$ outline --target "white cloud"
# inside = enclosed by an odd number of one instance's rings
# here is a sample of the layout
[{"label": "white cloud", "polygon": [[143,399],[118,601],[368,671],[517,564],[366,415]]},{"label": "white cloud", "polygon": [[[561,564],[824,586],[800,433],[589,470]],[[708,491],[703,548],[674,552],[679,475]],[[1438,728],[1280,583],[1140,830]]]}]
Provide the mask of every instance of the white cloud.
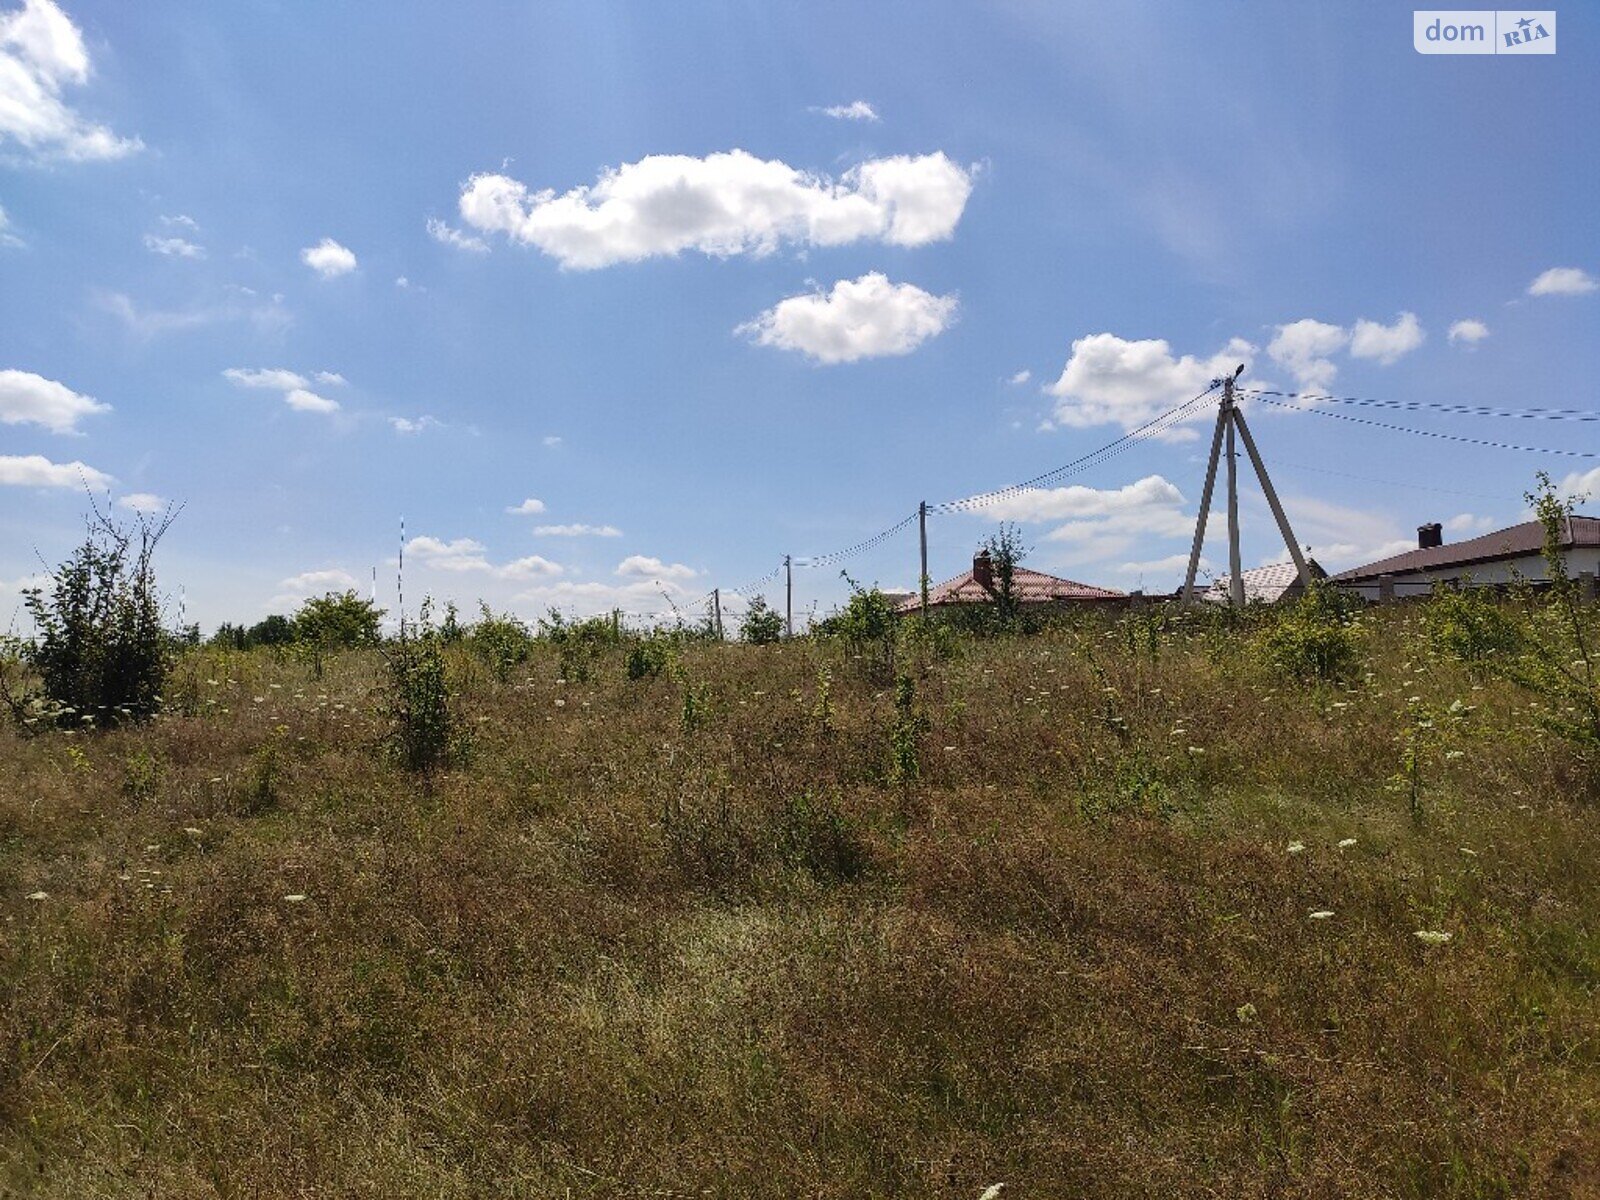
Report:
[{"label": "white cloud", "polygon": [[57,434],[77,433],[77,423],[82,417],[111,411],[111,406],[75,392],[61,383],[22,370],[0,369],[0,422],[8,425],[31,423],[42,426]]},{"label": "white cloud", "polygon": [[1031,381],[1032,377],[1031,369],[1021,369],[1009,378],[1009,382],[1013,385],[1021,386],[1026,384]]},{"label": "white cloud", "polygon": [[1288,369],[1302,388],[1324,390],[1331,384],[1338,369],[1330,360],[1330,356],[1347,346],[1350,334],[1340,326],[1306,318],[1278,326],[1274,337],[1267,347],[1267,353],[1276,362]]},{"label": "white cloud", "polygon": [[318,371],[314,376],[317,382],[327,385],[344,386],[347,382],[346,378],[337,372]]},{"label": "white cloud", "polygon": [[504,510],[508,513],[515,515],[536,515],[544,512],[546,507],[543,501],[533,498],[528,498],[517,505],[509,506]]},{"label": "white cloud", "polygon": [[[1202,393],[1214,378],[1231,374],[1239,362],[1249,364],[1255,348],[1237,337],[1211,358],[1202,360],[1188,355],[1174,358],[1167,342],[1161,339],[1127,340],[1107,332],[1076,339],[1060,378],[1044,390],[1057,398],[1053,416],[1058,424],[1080,428],[1116,423],[1126,430],[1136,429],[1161,413]],[[1164,435],[1167,440],[1184,440],[1195,435],[1190,430],[1168,429]]]},{"label": "white cloud", "polygon": [[1562,497],[1586,503],[1592,501],[1600,500],[1600,466],[1586,472],[1569,474],[1561,481],[1558,490]]},{"label": "white cloud", "polygon": [[[307,379],[299,373],[281,368],[230,368],[223,371],[224,377],[238,386],[253,389],[275,390],[281,393],[285,403],[297,411],[331,414],[341,410],[338,402],[313,392]],[[321,372],[318,378],[328,377],[328,373]],[[342,377],[333,376],[342,382]]]},{"label": "white cloud", "polygon": [[341,406],[338,402],[324,397],[307,389],[295,388],[287,392],[284,397],[285,403],[291,408],[297,411],[314,412],[327,414],[339,411]]},{"label": "white cloud", "polygon": [[820,110],[825,116],[842,120],[878,122],[881,118],[869,101],[856,100],[848,104],[825,107]]},{"label": "white cloud", "polygon": [[1470,348],[1488,337],[1491,331],[1483,321],[1469,318],[1456,321],[1449,327],[1447,339],[1451,344],[1464,344]]},{"label": "white cloud", "polygon": [[403,417],[389,417],[389,423],[396,432],[405,435],[414,435],[423,433],[432,428],[442,428],[444,423],[429,415],[425,415],[414,419]]},{"label": "white cloud", "polygon": [[1544,271],[1528,286],[1527,293],[1531,296],[1560,295],[1579,295],[1593,292],[1600,287],[1600,282],[1583,269],[1572,267],[1556,267]]},{"label": "white cloud", "polygon": [[308,571],[282,580],[278,585],[290,591],[303,593],[354,590],[360,587],[359,581],[347,571],[337,568]]},{"label": "white cloud", "polygon": [[121,497],[116,502],[118,506],[131,511],[143,514],[150,514],[164,511],[168,506],[168,502],[165,498],[149,493],[132,493]]},{"label": "white cloud", "polygon": [[548,448],[553,448],[561,446],[564,440],[560,435],[546,435],[541,440],[542,445]]},{"label": "white cloud", "polygon": [[24,245],[23,240],[11,231],[11,222],[9,216],[3,206],[0,206],[0,248],[13,247],[20,247]]},{"label": "white cloud", "polygon": [[574,524],[536,526],[532,531],[534,536],[577,537],[587,536],[613,538],[622,536],[622,531],[611,525],[594,525],[578,523]]},{"label": "white cloud", "polygon": [[1178,488],[1160,475],[1151,475],[1120,488],[1102,489],[1079,485],[1050,488],[1030,488],[1004,496],[984,506],[983,515],[1021,522],[1053,520],[1094,519],[1180,506],[1184,501]]},{"label": "white cloud", "polygon": [[763,345],[802,352],[823,365],[853,362],[865,358],[903,355],[947,329],[954,320],[958,301],[954,295],[936,296],[910,284],[892,284],[883,274],[873,272],[854,280],[839,280],[828,293],[819,292],[789,297],[735,330]]},{"label": "white cloud", "polygon": [[735,150],[706,156],[656,155],[603,172],[596,182],[558,194],[551,190],[532,192],[523,183],[500,174],[477,174],[464,185],[459,202],[460,216],[472,228],[534,246],[569,269],[593,269],[691,250],[718,257],[770,254],[785,242],[823,246],[873,239],[911,247],[950,238],[972,189],[972,174],[941,154],[868,160],[835,180]]},{"label": "white cloud", "polygon": [[490,247],[483,239],[466,233],[436,218],[429,218],[426,224],[428,234],[435,240],[443,244],[474,253],[486,253]]},{"label": "white cloud", "polygon": [[169,228],[179,228],[186,229],[193,234],[197,234],[201,231],[198,223],[190,216],[182,214],[163,215],[159,218],[162,224]]},{"label": "white cloud", "polygon": [[257,301],[251,289],[234,287],[224,299],[187,309],[173,310],[142,309],[125,293],[103,292],[95,294],[96,303],[122,321],[129,331],[142,338],[198,328],[225,321],[247,319],[265,334],[279,332],[290,324],[292,317],[283,304],[282,295],[275,295],[267,302]]},{"label": "white cloud", "polygon": [[1415,313],[1401,312],[1393,325],[1387,326],[1365,319],[1357,319],[1351,335],[1349,351],[1352,357],[1375,360],[1382,365],[1391,365],[1421,345],[1426,337]]},{"label": "white cloud", "polygon": [[140,140],[117,137],[109,128],[86,120],[61,99],[65,87],[86,85],[92,68],[80,31],[53,0],[24,0],[22,8],[0,15],[0,142],[13,141],[39,160],[89,161],[119,158],[142,148]]},{"label": "white cloud", "polygon": [[1494,517],[1480,516],[1469,513],[1460,513],[1442,522],[1444,529],[1453,533],[1473,536],[1492,531],[1499,524]]},{"label": "white cloud", "polygon": [[16,456],[0,455],[0,486],[15,486],[61,488],[88,488],[96,490],[107,488],[113,481],[112,477],[79,461],[55,463],[39,455]]},{"label": "white cloud", "polygon": [[241,387],[286,391],[309,386],[308,380],[298,373],[279,368],[229,368],[222,371],[224,377]]},{"label": "white cloud", "polygon": [[325,237],[316,246],[304,248],[300,256],[302,261],[325,279],[331,279],[354,271],[358,264],[356,256],[352,251],[331,238]]},{"label": "white cloud", "polygon": [[514,580],[555,577],[564,574],[565,567],[539,556],[528,556],[498,566],[488,559],[485,545],[471,538],[460,538],[448,541],[424,535],[413,538],[405,544],[405,551],[427,568],[454,573],[481,573],[497,579]]},{"label": "white cloud", "polygon": [[632,554],[621,561],[614,572],[617,576],[634,577],[656,581],[681,581],[696,577],[698,572],[685,564],[677,563],[668,564],[656,557]]},{"label": "white cloud", "polygon": [[205,257],[205,251],[203,247],[178,236],[163,236],[147,233],[143,238],[145,247],[153,253],[171,257],[180,257],[198,259]]}]

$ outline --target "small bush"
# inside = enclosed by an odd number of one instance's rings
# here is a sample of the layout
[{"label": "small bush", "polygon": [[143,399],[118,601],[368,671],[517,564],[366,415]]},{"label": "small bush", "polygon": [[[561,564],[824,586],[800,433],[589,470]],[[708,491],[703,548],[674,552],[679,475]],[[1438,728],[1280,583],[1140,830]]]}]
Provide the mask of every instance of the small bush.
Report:
[{"label": "small bush", "polygon": [[775,818],[776,846],[780,859],[803,870],[822,883],[852,882],[860,878],[870,866],[870,850],[856,827],[831,798],[807,792],[787,800]]},{"label": "small bush", "polygon": [[1278,613],[1259,638],[1259,647],[1270,667],[1280,675],[1303,682],[1330,682],[1349,677],[1359,661],[1360,635],[1355,623],[1353,603],[1331,589],[1314,585],[1297,602]]},{"label": "small bush", "polygon": [[740,625],[740,638],[746,643],[759,645],[776,643],[782,639],[785,629],[785,618],[769,607],[763,596],[757,595],[751,599]]},{"label": "small bush", "polygon": [[419,626],[409,637],[403,628],[401,637],[385,651],[390,676],[385,714],[390,722],[389,742],[394,754],[408,770],[426,775],[462,757],[465,750],[464,732],[456,716],[448,685],[442,635],[430,623],[430,607],[425,601]]},{"label": "small bush", "polygon": [[466,643],[470,650],[485,661],[494,677],[501,682],[505,682],[514,668],[528,661],[531,655],[533,640],[532,632],[521,620],[510,614],[496,616],[486,603],[481,605],[481,616],[466,635]]},{"label": "small bush", "polygon": [[173,642],[164,629],[152,561],[156,546],[170,524],[170,516],[153,525],[141,519],[136,528],[121,526],[96,510],[88,523],[87,535],[72,557],[55,572],[48,587],[25,591],[25,605],[37,628],[37,637],[24,651],[26,661],[41,679],[42,696],[6,696],[16,714],[29,724],[42,720],[64,726],[109,726],[155,713],[171,666]]},{"label": "small bush", "polygon": [[306,600],[293,620],[295,640],[323,649],[344,649],[375,646],[380,642],[381,620],[385,612],[370,601],[360,598],[354,590],[339,593],[333,592]]},{"label": "small bush", "polygon": [[657,678],[671,669],[676,660],[676,647],[673,639],[668,635],[652,634],[644,637],[634,643],[630,648],[625,661],[626,675],[631,680]]},{"label": "small bush", "polygon": [[1424,612],[1424,626],[1430,646],[1437,653],[1479,669],[1517,653],[1525,643],[1522,630],[1504,608],[1479,589],[1441,588],[1429,601]]}]

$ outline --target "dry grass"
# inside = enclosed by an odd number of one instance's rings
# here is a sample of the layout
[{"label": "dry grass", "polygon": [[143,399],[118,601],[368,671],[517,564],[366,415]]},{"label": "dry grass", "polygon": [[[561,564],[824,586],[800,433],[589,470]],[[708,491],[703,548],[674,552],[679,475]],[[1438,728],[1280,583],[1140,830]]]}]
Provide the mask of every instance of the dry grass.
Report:
[{"label": "dry grass", "polygon": [[[1600,835],[1591,783],[1568,749],[1532,728],[1524,697],[1427,657],[1408,614],[1373,618],[1368,679],[1347,688],[1293,686],[1267,677],[1240,636],[1217,632],[1137,651],[1115,627],[964,644],[955,659],[918,664],[921,777],[908,787],[888,782],[893,687],[828,645],[690,649],[683,679],[626,680],[618,652],[589,681],[560,683],[545,651],[503,685],[463,657],[456,662],[475,749],[465,766],[423,787],[381,757],[375,657],[345,656],[322,679],[273,655],[196,653],[183,664],[167,715],[141,728],[89,737],[0,738],[0,1196],[488,1196],[972,1197],[1003,1179],[1009,1196],[1600,1196]],[[1409,696],[1477,709],[1429,745],[1420,824],[1392,789]],[[710,716],[684,730],[683,687],[705,688]],[[832,675],[830,727],[814,712],[821,667]]]}]

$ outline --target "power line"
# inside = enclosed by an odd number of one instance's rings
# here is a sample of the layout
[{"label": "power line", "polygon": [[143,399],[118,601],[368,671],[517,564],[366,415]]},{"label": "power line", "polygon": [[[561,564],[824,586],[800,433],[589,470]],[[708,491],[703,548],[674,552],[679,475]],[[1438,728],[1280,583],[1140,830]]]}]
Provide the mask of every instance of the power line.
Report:
[{"label": "power line", "polygon": [[1017,484],[1003,488],[929,506],[929,512],[968,511],[986,506],[996,501],[1034,488],[1045,482],[1085,470],[1125,451],[1134,445],[1155,436],[1191,415],[1217,388],[1219,381],[1215,381],[1203,391],[1188,401],[1169,409],[1137,428],[1075,460]]},{"label": "power line", "polygon": [[1416,429],[1320,408],[1310,408],[1287,404],[1262,395],[1263,402],[1286,410],[1306,413],[1386,430],[1459,443],[1505,450],[1589,459],[1600,458],[1600,453],[1590,451],[1534,447],[1435,431]]},{"label": "power line", "polygon": [[914,512],[894,525],[848,548],[821,555],[794,558],[792,566],[811,569],[832,566],[869,549],[883,542],[905,528],[917,519],[918,514]]},{"label": "power line", "polygon": [[[1289,392],[1260,388],[1240,389],[1240,396],[1277,397],[1318,403],[1325,402],[1411,412],[1429,411],[1452,415],[1463,415],[1495,418],[1595,422],[1600,421],[1600,412],[1592,410],[1533,407],[1517,409],[1499,406],[1338,396],[1315,392]],[[1303,408],[1307,406],[1296,405],[1287,407]]]}]

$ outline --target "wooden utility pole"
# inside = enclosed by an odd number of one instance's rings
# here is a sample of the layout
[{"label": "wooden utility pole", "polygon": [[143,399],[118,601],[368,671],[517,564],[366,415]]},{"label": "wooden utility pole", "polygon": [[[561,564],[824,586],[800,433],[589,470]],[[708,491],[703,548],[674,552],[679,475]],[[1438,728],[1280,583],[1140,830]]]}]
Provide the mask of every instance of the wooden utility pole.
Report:
[{"label": "wooden utility pole", "polygon": [[720,642],[724,639],[722,612],[720,600],[720,588],[714,588],[712,595],[713,599],[714,631],[716,639]]},{"label": "wooden utility pole", "polygon": [[792,639],[793,634],[792,615],[792,558],[787,553],[784,560],[784,565],[786,581],[786,638]]},{"label": "wooden utility pole", "polygon": [[919,505],[920,567],[920,605],[922,617],[927,617],[929,605],[929,585],[927,531],[927,504],[923,500]]},{"label": "wooden utility pole", "polygon": [[1242,573],[1238,518],[1236,433],[1243,442],[1279,530],[1304,586],[1312,586],[1309,569],[1271,481],[1258,448],[1235,399],[1235,382],[1244,369],[1242,364],[1233,375],[1222,380],[1224,389],[1213,437],[1181,602],[1184,608],[1191,604],[1212,500],[1219,458],[1226,452],[1229,532],[1229,602],[1232,607],[1243,607],[1246,601]]}]

